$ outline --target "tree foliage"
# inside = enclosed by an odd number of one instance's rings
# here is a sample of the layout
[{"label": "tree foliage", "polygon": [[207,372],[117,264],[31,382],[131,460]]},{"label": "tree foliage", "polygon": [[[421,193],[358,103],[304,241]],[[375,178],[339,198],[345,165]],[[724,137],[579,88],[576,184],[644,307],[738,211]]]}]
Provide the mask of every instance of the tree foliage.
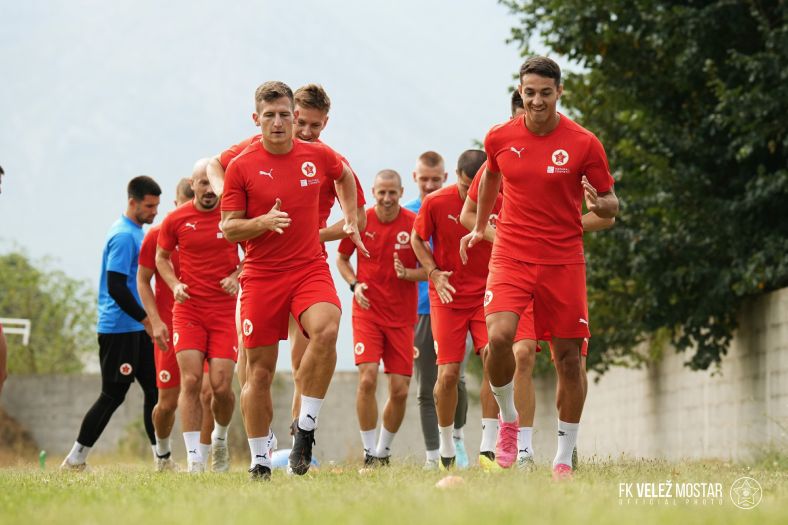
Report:
[{"label": "tree foliage", "polygon": [[788,32],[788,3],[783,0],[741,1],[579,0],[501,1],[520,19],[510,36],[525,56],[530,54],[529,41],[540,40],[553,52],[579,65],[581,72],[567,75],[562,103],[580,123],[597,134],[607,149],[622,209],[614,230],[587,237],[589,304],[594,329],[590,364],[601,371],[613,364],[632,364],[650,356],[637,348],[659,349],[659,343],[672,343],[679,352],[690,350],[689,367],[704,370],[724,356],[746,298],[788,285]]},{"label": "tree foliage", "polygon": [[95,294],[88,283],[70,278],[60,271],[48,269],[46,263],[34,264],[24,253],[14,252],[0,256],[0,317],[26,318],[31,320],[32,327],[29,345],[23,346],[21,336],[7,335],[9,373],[68,373],[81,371],[83,367],[82,356],[98,353],[95,331],[96,305]]}]

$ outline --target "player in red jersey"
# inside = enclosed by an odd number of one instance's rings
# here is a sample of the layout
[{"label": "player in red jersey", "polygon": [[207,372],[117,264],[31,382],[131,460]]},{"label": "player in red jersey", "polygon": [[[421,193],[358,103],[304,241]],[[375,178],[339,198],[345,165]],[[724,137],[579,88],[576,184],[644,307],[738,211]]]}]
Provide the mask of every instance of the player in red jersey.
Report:
[{"label": "player in red jersey", "polygon": [[520,315],[533,303],[535,333],[551,333],[553,355],[558,376],[558,450],[553,462],[554,479],[566,479],[572,476],[571,461],[584,401],[584,393],[580,359],[582,342],[590,336],[585,285],[585,264],[582,239],[581,205],[585,192],[589,210],[602,218],[613,218],[619,210],[604,148],[594,135],[555,110],[562,91],[559,66],[547,57],[532,57],[521,66],[519,91],[524,102],[525,115],[494,127],[484,138],[489,164],[480,183],[477,220],[474,229],[463,240],[463,247],[471,247],[483,240],[489,214],[503,182],[505,214],[498,222],[487,287],[485,312],[490,341],[490,356],[485,364],[501,415],[502,427],[516,425],[517,418],[512,383],[515,365],[512,348]]},{"label": "player in red jersey", "polygon": [[[534,450],[532,444],[533,424],[535,413],[535,392],[532,377],[536,354],[539,350],[533,325],[533,304],[526,308],[520,319],[514,341],[513,349],[516,363],[514,378],[515,405],[519,416],[517,438],[517,464],[519,468],[528,469],[533,467]],[[468,230],[472,230],[476,221],[479,184],[487,164],[485,163],[474,178],[465,201],[460,221]],[[583,232],[599,231],[613,227],[615,218],[602,219],[591,211],[582,216]],[[511,101],[512,119],[524,115],[523,103],[519,92],[515,90],[512,94]],[[581,348],[581,371],[583,378],[584,398],[587,391],[586,364],[587,342]],[[507,447],[503,446],[500,438],[512,438],[501,434],[499,437],[496,457],[500,463],[502,457],[505,457]],[[485,239],[494,243],[495,233],[494,220],[485,231]],[[496,434],[498,427],[497,421],[488,421],[484,431],[494,428]],[[549,340],[549,334],[542,334],[542,339]]]},{"label": "player in red jersey", "polygon": [[323,144],[295,141],[293,130],[293,93],[285,83],[273,81],[262,84],[255,93],[256,119],[262,131],[261,140],[251,143],[228,167],[222,202],[222,228],[229,240],[247,242],[242,280],[241,315],[247,361],[247,380],[242,390],[241,404],[252,457],[251,479],[270,480],[271,459],[268,454],[273,436],[270,430],[272,416],[271,383],[275,369],[279,341],[287,337],[289,315],[293,315],[310,339],[296,378],[301,395],[301,406],[289,466],[293,473],[302,475],[308,472],[319,412],[336,364],[336,342],[341,308],[321,247],[317,228],[320,185],[326,176],[334,181],[345,218],[344,232],[354,241],[364,255],[368,254],[358,233],[355,177],[335,152]]},{"label": "player in red jersey", "polygon": [[[417,268],[417,260],[410,244],[410,235],[416,215],[398,204],[403,194],[401,177],[395,170],[382,170],[376,176],[372,190],[376,205],[366,210],[367,226],[363,235],[371,257],[357,257],[357,273],[349,260],[356,247],[349,239],[343,239],[338,248],[337,268],[354,293],[353,314],[354,354],[359,373],[356,407],[364,452],[364,466],[370,467],[389,463],[391,445],[404,417],[414,357],[413,345],[414,327],[416,322],[418,293],[416,282],[426,280],[426,273],[423,268]],[[375,445],[378,411],[376,395],[378,371],[381,358],[389,381],[389,395],[383,413],[379,438]]]},{"label": "player in red jersey", "polygon": [[[308,84],[297,89],[294,94],[294,131],[296,138],[309,142],[320,142],[319,138],[328,122],[331,101],[322,86],[315,84]],[[347,237],[343,230],[344,222],[341,220],[330,226],[326,223],[337,197],[334,182],[326,178],[320,186],[319,217],[319,239],[323,243]],[[226,150],[211,161],[208,168],[209,177],[213,186],[220,195],[223,190],[224,174],[230,162],[249,144],[260,139],[260,135],[255,135]],[[308,342],[291,315],[289,327],[289,336],[293,377],[295,377]],[[364,210],[365,201],[362,187],[354,173],[357,191],[357,216],[359,231],[364,231],[366,218]],[[238,374],[239,382],[242,387],[246,379],[246,360],[243,348],[243,338],[239,321],[237,326],[239,339]],[[300,410],[300,393],[296,384],[293,397],[292,410],[293,424],[290,429],[293,433]],[[340,156],[345,164],[350,167],[349,161]],[[238,309],[240,311],[240,295]]]},{"label": "player in red jersey", "polygon": [[[472,250],[465,265],[460,261],[459,244],[466,230],[458,220],[473,176],[485,160],[484,151],[468,150],[459,157],[457,172],[458,182],[428,195],[424,200],[415,222],[411,241],[414,251],[430,280],[430,305],[438,368],[438,377],[434,389],[439,428],[440,460],[443,468],[454,466],[456,455],[453,432],[460,367],[465,355],[466,334],[470,331],[476,351],[484,358],[481,351],[488,344],[482,305],[488,265],[492,245],[484,241]],[[496,418],[496,407],[484,380],[481,395],[483,419]],[[488,212],[497,213],[500,199],[498,205]],[[432,237],[433,248],[426,242]]]},{"label": "player in red jersey", "polygon": [[[200,448],[200,429],[203,415],[200,396],[205,360],[209,361],[209,377],[213,394],[212,409],[215,419],[212,441],[214,471],[227,471],[229,467],[229,453],[227,445],[227,432],[234,408],[235,398],[231,385],[237,350],[235,337],[234,316],[239,261],[237,245],[224,239],[220,226],[221,212],[218,198],[211,189],[205,169],[207,163],[206,159],[197,162],[192,177],[193,200],[176,209],[165,218],[161,227],[156,258],[157,270],[172,291],[176,302],[173,309],[173,342],[181,377],[181,390],[178,404],[181,409],[181,423],[187,454],[189,472],[204,472],[206,459]],[[180,268],[177,276],[171,263],[172,253],[178,249]]]}]

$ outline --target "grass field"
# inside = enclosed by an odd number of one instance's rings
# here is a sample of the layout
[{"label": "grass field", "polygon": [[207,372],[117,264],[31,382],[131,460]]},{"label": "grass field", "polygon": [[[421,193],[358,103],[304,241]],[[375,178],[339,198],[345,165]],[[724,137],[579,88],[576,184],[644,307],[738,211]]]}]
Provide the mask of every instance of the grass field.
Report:
[{"label": "grass field", "polygon": [[[84,523],[121,525],[127,523],[247,523],[384,524],[527,523],[598,524],[635,523],[639,525],[673,523],[786,523],[788,519],[788,478],[783,460],[765,461],[752,468],[718,462],[677,464],[637,461],[584,463],[573,482],[555,484],[546,465],[531,473],[508,471],[491,474],[475,469],[456,472],[465,483],[445,490],[434,486],[445,474],[423,471],[415,465],[395,466],[361,475],[357,465],[326,466],[302,478],[290,477],[277,469],[271,483],[251,483],[241,468],[227,474],[190,476],[183,473],[158,474],[141,462],[118,463],[105,460],[94,465],[92,473],[62,473],[51,467],[44,471],[29,466],[0,469],[0,520],[1,524]],[[704,499],[620,500],[619,483],[664,482],[703,482],[722,483],[722,499]],[[742,475],[757,479],[763,490],[761,503],[754,509],[742,510],[734,506],[729,495],[731,484]]]}]

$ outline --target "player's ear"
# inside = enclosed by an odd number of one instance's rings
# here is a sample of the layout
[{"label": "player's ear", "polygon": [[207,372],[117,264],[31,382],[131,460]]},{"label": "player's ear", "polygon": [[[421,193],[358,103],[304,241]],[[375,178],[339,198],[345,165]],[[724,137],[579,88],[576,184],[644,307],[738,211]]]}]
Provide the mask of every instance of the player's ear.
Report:
[{"label": "player's ear", "polygon": [[252,117],[252,119],[256,126],[260,126],[259,118],[259,114],[257,112],[253,112]]},{"label": "player's ear", "polygon": [[564,84],[560,84],[557,89],[557,99],[561,99],[560,98],[562,95],[564,86],[562,85]]}]

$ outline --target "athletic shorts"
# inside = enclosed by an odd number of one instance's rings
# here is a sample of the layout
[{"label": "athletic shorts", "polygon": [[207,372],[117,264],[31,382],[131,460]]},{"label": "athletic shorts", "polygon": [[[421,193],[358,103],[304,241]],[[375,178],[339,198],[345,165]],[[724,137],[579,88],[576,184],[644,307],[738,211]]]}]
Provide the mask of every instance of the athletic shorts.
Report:
[{"label": "athletic shorts", "polygon": [[341,310],[341,305],[327,264],[323,259],[300,268],[285,272],[272,272],[252,277],[243,277],[243,293],[241,297],[241,314],[244,349],[273,345],[288,338],[289,317],[292,315],[305,335],[309,337],[300,324],[300,317],[309,308],[318,303],[331,303]]},{"label": "athletic shorts", "polygon": [[467,332],[471,333],[476,353],[479,354],[482,348],[487,345],[488,337],[483,306],[463,309],[456,309],[444,306],[431,305],[431,317],[432,329],[438,365],[463,362],[465,357]]},{"label": "athletic shorts", "polygon": [[156,376],[157,388],[162,389],[175,388],[180,386],[180,373],[172,340],[174,336],[172,325],[167,325],[168,333],[171,334],[171,339],[167,350],[162,350],[154,340],[154,355],[156,371]]},{"label": "athletic shorts", "polygon": [[211,304],[197,303],[190,299],[183,303],[176,303],[173,310],[173,330],[172,343],[176,353],[185,350],[197,350],[205,354],[205,359],[221,358],[237,361],[237,333],[235,328],[234,311],[234,303],[230,302]]},{"label": "athletic shorts", "polygon": [[98,334],[99,352],[102,380],[122,383],[129,383],[134,382],[135,377],[144,374],[145,369],[151,367],[151,372],[155,368],[153,351],[153,345],[150,338],[145,331],[137,331],[124,333]]},{"label": "athletic shorts", "polygon": [[501,312],[513,312],[522,317],[530,304],[533,304],[534,334],[550,334],[555,337],[566,338],[590,338],[586,290],[585,264],[551,265],[542,265],[527,263],[496,254],[491,260],[484,302],[485,306],[485,315]]},{"label": "athletic shorts", "polygon": [[403,326],[390,326],[354,317],[352,321],[353,329],[355,364],[370,363],[379,363],[382,358],[385,373],[412,376],[414,360],[414,349],[413,345],[414,329],[413,325]]}]

